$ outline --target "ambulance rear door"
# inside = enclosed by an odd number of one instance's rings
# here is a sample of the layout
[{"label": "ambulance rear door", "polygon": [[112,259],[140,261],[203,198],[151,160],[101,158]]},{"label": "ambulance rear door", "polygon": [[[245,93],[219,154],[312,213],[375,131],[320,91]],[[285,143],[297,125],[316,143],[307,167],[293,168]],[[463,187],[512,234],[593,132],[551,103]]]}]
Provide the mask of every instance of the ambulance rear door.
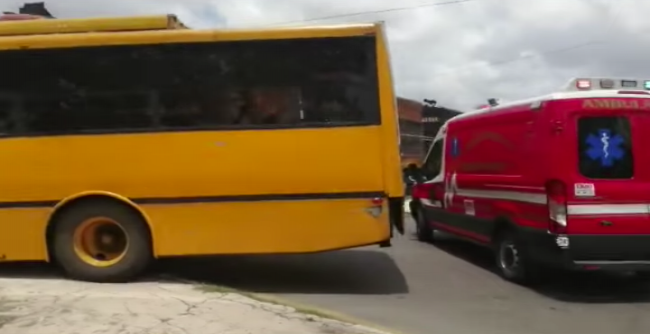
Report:
[{"label": "ambulance rear door", "polygon": [[567,173],[570,177],[567,187],[567,234],[621,235],[636,234],[650,234],[650,214],[649,210],[650,198],[650,151],[645,147],[650,141],[650,103],[647,110],[640,107],[646,105],[650,99],[634,97],[615,98],[588,98],[575,101],[567,100],[565,104],[568,125],[565,133],[570,139],[564,149],[573,153],[568,155]]}]

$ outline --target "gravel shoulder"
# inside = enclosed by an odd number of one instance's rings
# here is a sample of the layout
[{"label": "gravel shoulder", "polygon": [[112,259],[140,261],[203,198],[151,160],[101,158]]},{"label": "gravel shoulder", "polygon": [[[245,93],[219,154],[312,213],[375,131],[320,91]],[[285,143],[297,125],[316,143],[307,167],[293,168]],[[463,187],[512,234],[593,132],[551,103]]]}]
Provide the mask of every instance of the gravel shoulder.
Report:
[{"label": "gravel shoulder", "polygon": [[0,278],[0,334],[39,334],[80,333],[133,334],[137,333],[156,334],[209,334],[213,333],[226,334],[387,334],[381,331],[364,326],[327,318],[327,315],[277,303],[261,301],[242,294],[216,288],[198,287],[186,284],[149,282],[126,284],[96,284],[55,279]]}]

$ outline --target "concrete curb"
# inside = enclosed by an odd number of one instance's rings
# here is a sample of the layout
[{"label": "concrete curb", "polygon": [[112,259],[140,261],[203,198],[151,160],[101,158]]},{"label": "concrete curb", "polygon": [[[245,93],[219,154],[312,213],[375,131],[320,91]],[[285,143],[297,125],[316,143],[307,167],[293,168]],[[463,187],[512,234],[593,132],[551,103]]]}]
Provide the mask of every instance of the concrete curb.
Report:
[{"label": "concrete curb", "polygon": [[[406,334],[377,324],[345,314],[328,309],[302,303],[285,298],[270,294],[248,292],[228,287],[219,286],[214,284],[190,280],[165,275],[159,278],[173,282],[177,282],[194,285],[197,289],[201,290],[205,293],[236,293],[260,302],[272,304],[276,304],[286,306],[293,308],[298,312],[308,316],[313,316],[321,318],[325,320],[332,320],[353,325],[361,326],[374,331],[378,334]],[[214,291],[209,290],[214,289]]]},{"label": "concrete curb", "polygon": [[378,334],[404,334],[393,329],[366,321],[349,315],[312,305],[308,305],[273,295],[267,294],[263,294],[245,293],[245,295],[254,296],[258,301],[284,305],[294,308],[300,312],[303,311],[308,311],[307,314],[312,313],[312,315],[318,316],[325,319],[329,318],[333,320],[345,323],[362,326],[377,331]]}]

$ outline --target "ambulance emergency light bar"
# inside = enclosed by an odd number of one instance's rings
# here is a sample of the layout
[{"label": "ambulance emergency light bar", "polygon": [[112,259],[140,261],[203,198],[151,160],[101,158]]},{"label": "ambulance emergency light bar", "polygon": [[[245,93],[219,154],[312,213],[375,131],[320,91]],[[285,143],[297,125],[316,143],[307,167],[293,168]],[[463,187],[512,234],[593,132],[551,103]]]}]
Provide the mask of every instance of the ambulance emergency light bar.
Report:
[{"label": "ambulance emergency light bar", "polygon": [[594,90],[611,89],[616,90],[621,89],[628,90],[650,90],[650,80],[626,79],[602,78],[577,78],[570,81],[564,90],[566,91],[581,91]]}]

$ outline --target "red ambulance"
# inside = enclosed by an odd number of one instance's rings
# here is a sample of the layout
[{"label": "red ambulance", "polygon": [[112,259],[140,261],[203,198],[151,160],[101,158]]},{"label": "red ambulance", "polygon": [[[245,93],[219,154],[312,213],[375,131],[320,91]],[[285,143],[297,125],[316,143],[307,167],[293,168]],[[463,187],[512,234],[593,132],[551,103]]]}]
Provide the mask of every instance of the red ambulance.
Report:
[{"label": "red ambulance", "polygon": [[421,168],[412,167],[420,182],[414,187],[410,210],[416,223],[418,240],[433,241],[435,230],[446,232],[493,250],[500,273],[505,279],[521,283],[529,283],[537,279],[541,268],[552,267],[579,270],[606,270],[635,272],[644,277],[650,271],[650,80],[631,80],[606,78],[572,79],[563,91],[526,100],[491,106],[457,116],[449,121],[440,129]]}]

